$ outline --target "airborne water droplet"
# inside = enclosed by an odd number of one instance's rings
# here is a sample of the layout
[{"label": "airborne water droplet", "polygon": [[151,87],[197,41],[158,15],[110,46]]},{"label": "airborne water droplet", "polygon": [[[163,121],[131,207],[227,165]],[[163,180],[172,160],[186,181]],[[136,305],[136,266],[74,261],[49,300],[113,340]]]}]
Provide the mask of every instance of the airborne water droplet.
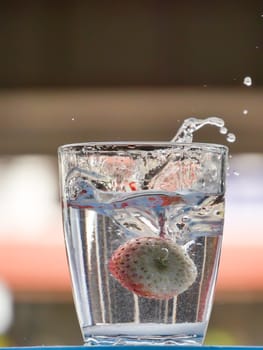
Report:
[{"label": "airborne water droplet", "polygon": [[252,86],[252,78],[250,76],[246,76],[243,81],[243,84],[249,87]]},{"label": "airborne water droplet", "polygon": [[221,127],[220,130],[219,130],[221,134],[227,134],[228,130],[226,127]]},{"label": "airborne water droplet", "polygon": [[236,136],[232,133],[228,133],[227,138],[226,136],[227,141],[232,143],[235,142],[236,138]]},{"label": "airborne water droplet", "polygon": [[235,176],[239,176],[240,174],[238,171],[234,170],[233,173]]}]

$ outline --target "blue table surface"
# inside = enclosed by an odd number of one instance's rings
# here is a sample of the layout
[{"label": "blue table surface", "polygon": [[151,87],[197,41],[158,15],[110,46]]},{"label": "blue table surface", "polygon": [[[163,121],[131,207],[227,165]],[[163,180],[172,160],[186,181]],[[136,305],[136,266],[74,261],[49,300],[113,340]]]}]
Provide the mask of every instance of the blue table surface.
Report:
[{"label": "blue table surface", "polygon": [[[1,350],[7,349],[5,350],[16,350],[14,349],[21,350],[85,350],[88,348],[95,348],[95,350],[112,350],[112,346],[47,346],[41,345],[43,346],[21,347],[0,347]],[[164,347],[173,348],[176,350],[243,350],[258,349],[263,350],[263,346],[206,346],[181,346],[167,345]],[[125,346],[117,345],[113,346],[119,350],[159,350],[159,348],[164,346],[137,346]]]}]

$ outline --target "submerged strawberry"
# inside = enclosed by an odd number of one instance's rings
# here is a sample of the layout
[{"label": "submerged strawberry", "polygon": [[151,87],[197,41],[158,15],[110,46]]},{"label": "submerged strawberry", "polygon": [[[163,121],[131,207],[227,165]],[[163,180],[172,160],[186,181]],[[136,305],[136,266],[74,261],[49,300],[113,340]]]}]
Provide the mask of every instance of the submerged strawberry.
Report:
[{"label": "submerged strawberry", "polygon": [[109,265],[109,269],[113,276],[120,282],[122,286],[142,297],[161,299],[169,299],[185,291],[192,285],[196,278],[197,274],[197,270],[194,263],[181,246],[177,245],[172,240],[156,237],[142,237],[130,240],[116,250],[110,260]]}]

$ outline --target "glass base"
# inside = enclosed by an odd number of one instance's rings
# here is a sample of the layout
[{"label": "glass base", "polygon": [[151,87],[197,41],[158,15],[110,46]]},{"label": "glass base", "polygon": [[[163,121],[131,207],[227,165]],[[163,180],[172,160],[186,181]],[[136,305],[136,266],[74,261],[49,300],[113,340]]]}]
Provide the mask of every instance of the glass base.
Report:
[{"label": "glass base", "polygon": [[103,336],[91,337],[87,338],[84,345],[91,346],[102,346],[109,345],[107,346],[118,345],[139,345],[143,346],[150,345],[148,346],[161,345],[186,345],[191,346],[189,345],[195,346],[199,345],[201,346],[203,342],[203,337],[196,335],[191,336],[163,337],[126,337],[122,336],[112,337]]},{"label": "glass base", "polygon": [[115,324],[111,325],[107,324],[82,328],[85,345],[153,345],[202,345],[204,339],[204,335],[206,327],[206,323],[197,323],[167,324],[128,323],[124,324]]}]

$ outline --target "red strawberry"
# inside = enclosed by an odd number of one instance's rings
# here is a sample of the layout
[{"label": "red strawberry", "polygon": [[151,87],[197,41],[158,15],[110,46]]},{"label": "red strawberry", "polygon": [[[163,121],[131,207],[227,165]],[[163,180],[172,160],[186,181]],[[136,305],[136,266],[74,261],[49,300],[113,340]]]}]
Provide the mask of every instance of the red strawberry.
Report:
[{"label": "red strawberry", "polygon": [[109,269],[113,276],[120,282],[122,286],[142,297],[160,299],[169,299],[185,291],[192,285],[196,278],[197,274],[197,270],[194,263],[182,247],[176,244],[171,240],[158,237],[143,237],[132,239],[121,246],[115,251],[109,262]]}]

